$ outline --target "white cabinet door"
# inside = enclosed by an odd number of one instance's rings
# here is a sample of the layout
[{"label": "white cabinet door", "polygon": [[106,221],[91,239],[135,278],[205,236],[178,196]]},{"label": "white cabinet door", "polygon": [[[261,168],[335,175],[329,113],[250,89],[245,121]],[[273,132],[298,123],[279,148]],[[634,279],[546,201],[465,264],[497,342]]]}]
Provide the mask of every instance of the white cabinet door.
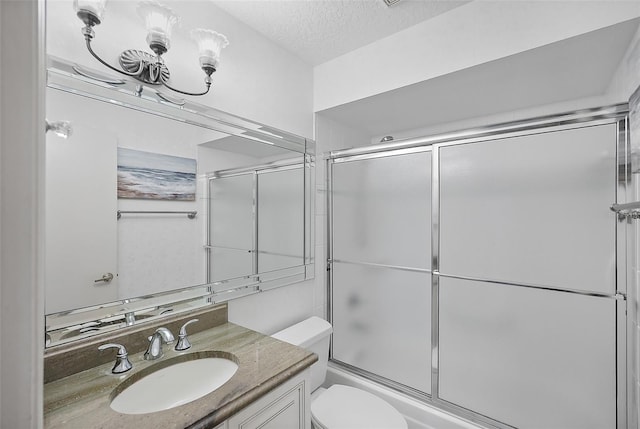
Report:
[{"label": "white cabinet door", "polygon": [[[46,314],[117,300],[118,295],[117,274],[117,188],[116,184],[117,166],[117,140],[115,135],[107,132],[96,123],[94,128],[82,120],[82,107],[74,105],[68,98],[73,96],[53,90],[47,90],[47,111],[52,115],[49,120],[68,120],[72,122],[73,134],[65,140],[50,132],[46,135],[46,178],[45,193],[46,203],[45,270]],[[109,272],[114,278],[109,282],[94,282]]]},{"label": "white cabinet door", "polygon": [[310,395],[307,388],[309,384],[309,368],[302,373],[288,381],[230,418],[227,422],[228,429],[310,429]]}]

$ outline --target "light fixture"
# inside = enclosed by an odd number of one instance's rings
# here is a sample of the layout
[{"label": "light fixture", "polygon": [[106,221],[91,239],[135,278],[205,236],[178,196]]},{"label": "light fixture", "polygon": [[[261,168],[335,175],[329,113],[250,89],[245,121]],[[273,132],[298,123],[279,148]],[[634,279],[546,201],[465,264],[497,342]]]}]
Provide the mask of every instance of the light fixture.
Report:
[{"label": "light fixture", "polygon": [[154,54],[144,51],[133,49],[123,51],[119,57],[120,68],[115,67],[100,58],[92,49],[91,42],[95,36],[94,27],[102,22],[107,0],[74,0],[74,7],[78,16],[86,26],[82,30],[88,51],[103,65],[114,71],[134,78],[148,84],[162,85],[176,92],[187,95],[198,96],[208,93],[212,81],[211,76],[218,67],[221,50],[229,44],[225,36],[212,30],[200,29],[192,30],[191,35],[198,45],[200,65],[205,74],[205,90],[197,93],[184,91],[174,88],[169,84],[170,73],[161,56],[170,49],[172,27],[179,22],[179,17],[170,9],[154,1],[142,1],[138,7],[138,12],[146,24],[147,34],[146,41]]}]

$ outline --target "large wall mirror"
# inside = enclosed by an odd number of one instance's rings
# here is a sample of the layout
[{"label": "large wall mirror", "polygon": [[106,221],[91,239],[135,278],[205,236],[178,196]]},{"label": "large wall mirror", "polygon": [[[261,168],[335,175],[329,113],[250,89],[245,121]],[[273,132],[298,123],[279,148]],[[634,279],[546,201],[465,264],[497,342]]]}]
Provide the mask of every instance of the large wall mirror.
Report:
[{"label": "large wall mirror", "polygon": [[46,133],[46,324],[48,345],[55,345],[180,311],[220,302],[313,277],[313,232],[312,226],[314,143],[297,136],[188,101],[172,99],[147,87],[140,95],[137,85],[51,57],[49,61],[46,115],[49,121],[69,121],[72,134],[63,139],[64,130]]}]

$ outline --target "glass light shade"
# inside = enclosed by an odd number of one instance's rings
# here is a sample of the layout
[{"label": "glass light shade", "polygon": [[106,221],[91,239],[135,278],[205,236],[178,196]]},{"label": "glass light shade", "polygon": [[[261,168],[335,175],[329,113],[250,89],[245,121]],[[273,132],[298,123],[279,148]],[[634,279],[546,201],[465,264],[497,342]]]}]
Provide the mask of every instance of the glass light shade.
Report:
[{"label": "glass light shade", "polygon": [[89,14],[94,16],[99,20],[97,21],[102,21],[104,14],[106,6],[107,0],[74,0],[73,6],[77,14]]},{"label": "glass light shade", "polygon": [[200,63],[201,67],[212,67],[216,70],[218,67],[221,50],[230,44],[225,36],[212,30],[198,28],[191,31],[191,36],[196,42],[198,46]]},{"label": "glass light shade", "polygon": [[144,20],[148,34],[146,40],[150,47],[155,51],[158,44],[165,51],[169,49],[171,36],[172,27],[179,22],[178,16],[169,8],[154,1],[142,1],[138,7],[138,13]]}]

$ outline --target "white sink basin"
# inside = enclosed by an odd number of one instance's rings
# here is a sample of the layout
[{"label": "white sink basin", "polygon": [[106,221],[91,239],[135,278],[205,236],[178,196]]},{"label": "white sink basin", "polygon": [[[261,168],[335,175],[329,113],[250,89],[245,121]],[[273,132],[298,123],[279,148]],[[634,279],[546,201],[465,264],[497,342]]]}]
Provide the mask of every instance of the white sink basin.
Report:
[{"label": "white sink basin", "polygon": [[[119,413],[128,414],[145,414],[170,409],[197,399],[219,388],[231,378],[238,369],[238,365],[231,360],[223,357],[212,357],[208,354],[198,353],[192,355],[199,355],[203,357],[187,360],[189,355],[184,355],[165,362],[160,362],[156,365],[168,366],[154,371],[154,367],[147,368],[151,373],[147,375],[139,374],[143,377],[133,382],[125,381],[125,388],[112,399],[111,408]],[[171,361],[179,361],[171,365]]]}]

